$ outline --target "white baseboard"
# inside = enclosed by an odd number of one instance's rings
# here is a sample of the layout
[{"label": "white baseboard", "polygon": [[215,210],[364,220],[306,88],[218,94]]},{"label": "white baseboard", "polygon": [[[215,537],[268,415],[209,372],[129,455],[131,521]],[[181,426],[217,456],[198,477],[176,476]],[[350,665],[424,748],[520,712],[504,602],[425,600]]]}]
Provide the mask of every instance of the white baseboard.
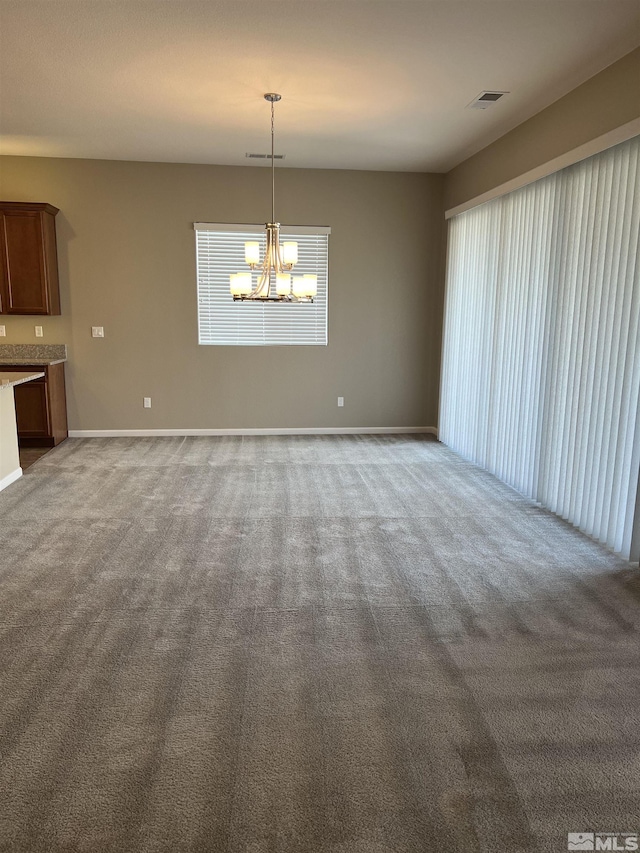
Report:
[{"label": "white baseboard", "polygon": [[112,430],[69,430],[69,437],[76,438],[111,437],[149,437],[172,436],[242,436],[265,435],[322,435],[327,434],[340,435],[363,434],[406,434],[425,433],[437,436],[437,427],[425,426],[427,427],[337,427],[315,428],[215,429],[182,429]]},{"label": "white baseboard", "polygon": [[0,480],[0,491],[6,488],[21,477],[23,474],[22,468],[18,466],[18,468]]}]

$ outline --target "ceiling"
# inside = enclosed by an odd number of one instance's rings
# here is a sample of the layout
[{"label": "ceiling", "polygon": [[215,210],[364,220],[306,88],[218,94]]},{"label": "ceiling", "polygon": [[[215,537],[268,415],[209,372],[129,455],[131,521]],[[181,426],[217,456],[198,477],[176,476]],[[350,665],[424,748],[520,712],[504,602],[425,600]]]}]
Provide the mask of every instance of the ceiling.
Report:
[{"label": "ceiling", "polygon": [[[245,153],[269,151],[269,105],[261,98],[265,91],[278,91],[284,98],[276,107],[276,149],[285,154],[284,167],[296,167],[444,172],[554,101],[640,44],[640,0],[316,0],[71,0],[0,0],[0,125],[2,154],[265,166],[245,158]],[[485,88],[511,92],[487,111],[466,109],[467,104]]]}]

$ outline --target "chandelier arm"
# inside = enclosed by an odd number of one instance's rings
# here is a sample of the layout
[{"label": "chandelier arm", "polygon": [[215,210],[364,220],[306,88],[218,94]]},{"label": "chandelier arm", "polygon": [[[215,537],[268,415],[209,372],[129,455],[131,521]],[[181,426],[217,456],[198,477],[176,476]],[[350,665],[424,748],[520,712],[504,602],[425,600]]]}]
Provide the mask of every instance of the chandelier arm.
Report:
[{"label": "chandelier arm", "polygon": [[276,232],[275,253],[275,258],[276,264],[275,266],[276,274],[283,272],[284,266],[282,256],[282,251],[279,238],[279,228]]},{"label": "chandelier arm", "polygon": [[263,298],[269,295],[269,274],[264,264],[258,277],[255,291],[252,292],[251,297],[254,298]]},{"label": "chandelier arm", "polygon": [[268,298],[270,289],[270,271],[272,256],[272,238],[271,229],[267,228],[265,253],[261,271],[257,286],[253,296],[257,298]]},{"label": "chandelier arm", "polygon": [[[263,299],[268,297],[268,286],[269,282],[268,275],[263,272],[260,275],[256,289],[251,295],[251,299]],[[263,294],[265,287],[265,283],[267,286],[267,292]]]},{"label": "chandelier arm", "polygon": [[263,265],[258,278],[255,291],[252,292],[251,297],[257,299],[268,297],[269,293],[269,274]]},{"label": "chandelier arm", "polygon": [[271,296],[271,282],[273,275],[274,265],[275,247],[274,242],[273,233],[271,233],[270,245],[269,254],[269,258],[268,277],[269,283],[267,292],[267,296]]},{"label": "chandelier arm", "polygon": [[272,279],[275,275],[275,262],[276,248],[277,232],[270,230],[270,240],[269,263],[268,275],[269,277],[269,284],[267,296],[271,296],[271,287]]}]

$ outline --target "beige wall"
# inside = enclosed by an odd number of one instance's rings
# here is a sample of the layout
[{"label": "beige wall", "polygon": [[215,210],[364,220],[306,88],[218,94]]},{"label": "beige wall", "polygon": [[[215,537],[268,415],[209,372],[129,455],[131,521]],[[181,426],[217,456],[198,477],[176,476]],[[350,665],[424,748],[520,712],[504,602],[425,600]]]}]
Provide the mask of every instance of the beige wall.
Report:
[{"label": "beige wall", "polygon": [[611,131],[640,117],[640,48],[638,48],[476,154],[457,166],[447,174],[445,185],[445,209],[449,209],[476,197]]},{"label": "beige wall", "polygon": [[[283,224],[330,225],[329,347],[214,347],[197,345],[194,221],[263,222],[269,217],[270,182],[267,168],[202,166],[127,162],[3,157],[0,161],[0,197],[7,200],[46,201],[60,208],[57,225],[63,315],[56,318],[1,317],[7,329],[6,343],[35,343],[34,322],[44,325],[44,342],[69,344],[67,374],[70,429],[257,428],[428,426],[436,423],[441,301],[442,175],[283,169],[277,171],[276,213]],[[91,339],[90,326],[104,325],[105,340]],[[152,396],[153,409],[142,409],[142,396]],[[345,408],[337,409],[337,395],[345,396]]]}]

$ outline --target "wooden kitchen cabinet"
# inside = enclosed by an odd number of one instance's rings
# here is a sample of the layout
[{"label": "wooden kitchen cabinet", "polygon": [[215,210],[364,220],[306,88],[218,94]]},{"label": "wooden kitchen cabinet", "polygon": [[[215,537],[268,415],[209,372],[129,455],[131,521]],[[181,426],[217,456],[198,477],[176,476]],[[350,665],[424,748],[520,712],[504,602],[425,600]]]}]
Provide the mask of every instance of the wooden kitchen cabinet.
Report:
[{"label": "wooden kitchen cabinet", "polygon": [[19,315],[60,315],[60,304],[55,219],[59,209],[46,203],[0,202],[0,314]]},{"label": "wooden kitchen cabinet", "polygon": [[53,447],[68,437],[64,369],[64,362],[47,365],[1,365],[0,371],[23,371],[44,372],[46,376],[14,387],[14,392],[19,443],[21,447]]}]

